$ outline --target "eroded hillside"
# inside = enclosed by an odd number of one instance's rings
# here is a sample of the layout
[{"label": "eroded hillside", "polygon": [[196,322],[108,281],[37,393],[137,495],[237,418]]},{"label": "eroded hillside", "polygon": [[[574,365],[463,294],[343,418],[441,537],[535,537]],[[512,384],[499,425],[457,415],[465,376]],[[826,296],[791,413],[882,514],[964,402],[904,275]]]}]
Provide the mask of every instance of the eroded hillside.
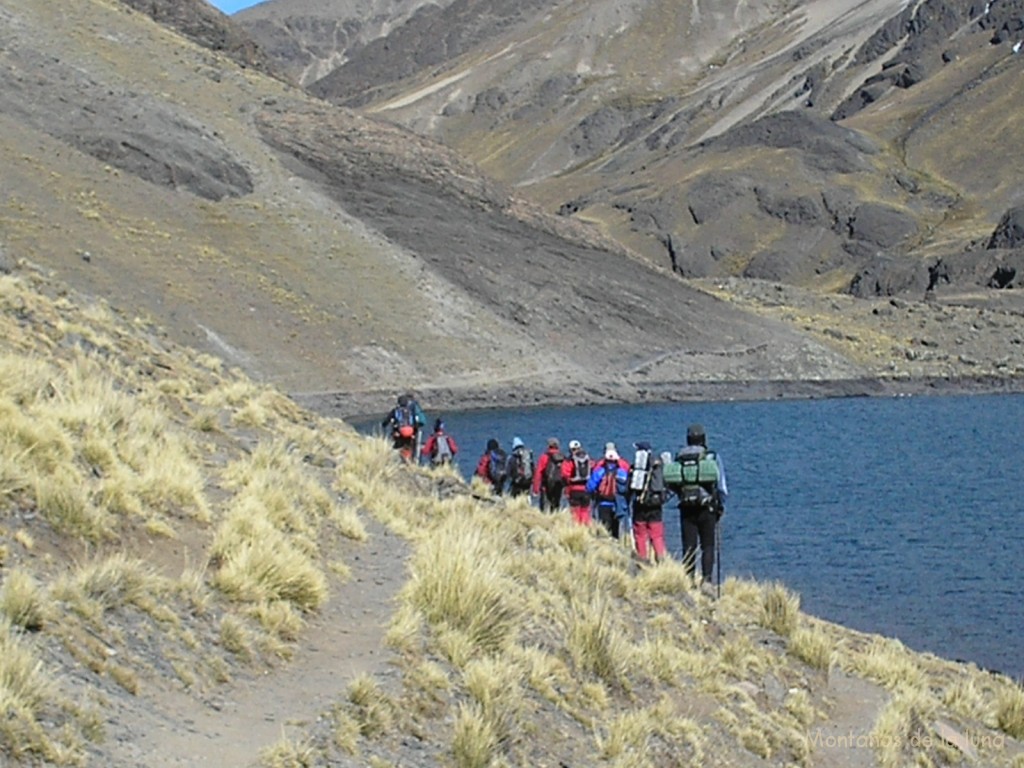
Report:
[{"label": "eroded hillside", "polygon": [[[1005,162],[1024,136],[1013,82],[1020,76],[1024,17],[1016,0],[978,4],[961,0],[777,3],[742,3],[713,8],[652,0],[631,5],[578,0],[535,6],[492,0],[483,10],[458,3],[402,21],[388,35],[352,50],[346,61],[311,86],[313,92],[394,120],[445,142],[552,211],[600,224],[604,232],[647,260],[689,276],[745,276],[865,295],[922,295],[937,265],[958,288],[1001,284],[995,273],[1023,268],[1020,245],[984,248],[1002,216],[1022,203],[1014,165]],[[288,0],[269,3],[285,14]]]},{"label": "eroded hillside", "polygon": [[[852,379],[873,375],[838,351],[783,323],[752,316],[697,290],[670,272],[634,259],[594,228],[533,207],[451,151],[402,129],[324,102],[192,40],[125,5],[93,0],[76,0],[58,9],[45,2],[0,4],[4,21],[3,162],[2,235],[10,253],[53,268],[65,281],[165,326],[176,339],[224,356],[257,378],[299,393],[342,392],[344,408],[377,409],[399,388],[414,388],[454,405],[470,398],[515,397],[522,402],[637,398],[647,390],[669,395],[675,382]],[[176,10],[175,29],[191,30],[183,5]]]}]

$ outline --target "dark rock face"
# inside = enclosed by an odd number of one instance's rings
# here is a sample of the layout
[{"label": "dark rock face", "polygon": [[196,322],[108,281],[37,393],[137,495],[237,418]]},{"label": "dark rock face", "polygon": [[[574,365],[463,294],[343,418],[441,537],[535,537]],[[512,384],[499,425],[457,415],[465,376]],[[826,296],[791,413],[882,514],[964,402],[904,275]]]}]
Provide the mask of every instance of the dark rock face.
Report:
[{"label": "dark rock face", "polygon": [[[0,60],[13,68],[0,92],[0,110],[116,168],[158,185],[184,190],[209,200],[243,196],[254,189],[249,171],[234,157],[221,140],[191,118],[146,93],[107,87],[80,70],[34,51],[21,49],[15,43],[0,52]],[[14,73],[31,72],[31,76]]]},{"label": "dark rock face", "polygon": [[1015,248],[1024,245],[1024,206],[1011,209],[1006,212],[993,232],[987,245],[987,249],[1008,248]]},{"label": "dark rock face", "polygon": [[768,187],[758,187],[755,192],[759,207],[765,213],[774,218],[780,219],[790,224],[805,226],[820,225],[826,220],[826,213],[820,201],[807,195],[793,196],[788,195],[785,190]]},{"label": "dark rock face", "polygon": [[851,173],[866,168],[864,156],[875,154],[878,150],[868,138],[825,119],[806,112],[787,111],[768,116],[736,128],[721,136],[703,143],[705,148],[720,151],[727,151],[743,147],[760,147],[801,150],[809,166],[817,170],[830,173]]},{"label": "dark rock face", "polygon": [[847,290],[851,295],[861,298],[898,295],[910,291],[924,291],[927,280],[926,271],[922,265],[884,258],[880,258],[856,274]]},{"label": "dark rock face", "polygon": [[917,224],[910,215],[888,206],[875,203],[868,203],[858,206],[848,223],[850,239],[864,242],[885,249],[891,248],[917,232]]}]

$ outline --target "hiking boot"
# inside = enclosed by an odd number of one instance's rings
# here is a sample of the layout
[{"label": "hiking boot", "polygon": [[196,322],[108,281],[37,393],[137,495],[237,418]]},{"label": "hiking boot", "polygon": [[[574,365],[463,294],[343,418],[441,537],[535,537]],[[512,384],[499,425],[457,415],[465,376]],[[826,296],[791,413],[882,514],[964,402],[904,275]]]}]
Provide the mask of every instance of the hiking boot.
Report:
[{"label": "hiking boot", "polygon": [[716,586],[711,580],[707,580],[702,582],[700,589],[701,592],[709,597],[714,598],[717,596],[717,591]]}]

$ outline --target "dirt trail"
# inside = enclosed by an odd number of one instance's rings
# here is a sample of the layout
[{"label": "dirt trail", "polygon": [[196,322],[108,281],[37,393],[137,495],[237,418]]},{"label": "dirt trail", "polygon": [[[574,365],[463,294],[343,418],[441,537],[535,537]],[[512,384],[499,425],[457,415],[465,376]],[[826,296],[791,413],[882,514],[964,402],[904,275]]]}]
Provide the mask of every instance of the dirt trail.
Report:
[{"label": "dirt trail", "polygon": [[261,751],[286,736],[301,738],[288,727],[309,724],[345,697],[347,685],[357,675],[365,672],[379,679],[391,672],[383,639],[386,622],[393,612],[393,599],[405,578],[406,542],[368,519],[369,541],[355,546],[345,561],[352,569],[353,579],[335,590],[319,615],[310,620],[291,660],[262,674],[236,678],[223,686],[211,688],[197,706],[196,697],[168,685],[144,684],[137,698],[112,701],[105,743],[99,746],[102,763],[109,766],[146,766],[150,768],[173,768],[204,765],[232,768],[254,765]]},{"label": "dirt trail", "polygon": [[813,754],[812,764],[818,768],[872,768],[878,764],[877,755],[870,736],[879,715],[889,699],[889,694],[881,687],[869,681],[850,676],[835,668],[831,673],[826,694],[833,702],[828,721],[811,727],[809,733]]}]

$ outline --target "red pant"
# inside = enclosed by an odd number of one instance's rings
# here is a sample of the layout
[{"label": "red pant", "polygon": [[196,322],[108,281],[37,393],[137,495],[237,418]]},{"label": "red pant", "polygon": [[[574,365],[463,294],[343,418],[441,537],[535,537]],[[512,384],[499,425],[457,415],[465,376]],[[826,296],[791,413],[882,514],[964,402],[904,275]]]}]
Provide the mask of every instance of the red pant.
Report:
[{"label": "red pant", "polygon": [[566,489],[569,507],[575,521],[582,525],[589,525],[591,522],[590,498],[583,486],[571,486]]},{"label": "red pant", "polygon": [[635,519],[633,528],[637,554],[641,560],[647,560],[647,545],[649,537],[655,557],[658,561],[664,560],[666,553],[666,546],[664,538],[664,523],[660,521],[645,522]]}]

